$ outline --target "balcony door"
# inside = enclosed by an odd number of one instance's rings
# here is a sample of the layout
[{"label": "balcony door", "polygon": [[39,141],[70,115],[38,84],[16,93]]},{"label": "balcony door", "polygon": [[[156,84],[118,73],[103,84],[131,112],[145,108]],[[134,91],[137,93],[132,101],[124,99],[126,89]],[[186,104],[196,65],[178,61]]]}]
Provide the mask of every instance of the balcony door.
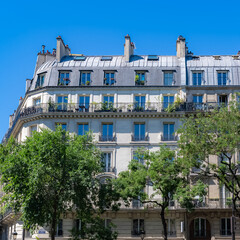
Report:
[{"label": "balcony door", "polygon": [[190,240],[211,240],[211,228],[210,224],[208,220],[204,218],[197,218],[193,220],[192,220],[190,224],[189,232]]}]

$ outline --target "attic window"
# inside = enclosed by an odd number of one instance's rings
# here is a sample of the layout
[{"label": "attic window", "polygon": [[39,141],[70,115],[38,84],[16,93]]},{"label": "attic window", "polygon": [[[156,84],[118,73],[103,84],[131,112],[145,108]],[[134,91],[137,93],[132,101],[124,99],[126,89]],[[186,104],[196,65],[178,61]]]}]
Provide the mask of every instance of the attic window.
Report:
[{"label": "attic window", "polygon": [[200,60],[200,57],[198,56],[192,56],[192,59],[195,60]]},{"label": "attic window", "polygon": [[86,59],[86,57],[84,56],[75,56],[74,59],[76,61],[85,61]]},{"label": "attic window", "polygon": [[159,58],[157,55],[148,55],[148,61],[157,61]]},{"label": "attic window", "polygon": [[102,56],[101,61],[111,61],[112,59],[112,57],[110,56]]}]

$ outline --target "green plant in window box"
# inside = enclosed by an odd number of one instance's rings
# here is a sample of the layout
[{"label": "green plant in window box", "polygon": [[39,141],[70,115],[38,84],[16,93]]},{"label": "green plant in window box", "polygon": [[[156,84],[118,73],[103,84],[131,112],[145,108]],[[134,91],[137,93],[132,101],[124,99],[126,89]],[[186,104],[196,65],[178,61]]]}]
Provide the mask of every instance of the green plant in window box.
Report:
[{"label": "green plant in window box", "polygon": [[139,75],[136,75],[135,78],[135,84],[139,84]]},{"label": "green plant in window box", "polygon": [[134,104],[128,104],[127,108],[129,112],[131,112],[133,105]]},{"label": "green plant in window box", "polygon": [[172,112],[176,110],[175,104],[169,104],[167,108],[164,110],[167,112]]},{"label": "green plant in window box", "polygon": [[142,79],[140,82],[141,85],[144,85],[145,83],[144,79],[143,81]]},{"label": "green plant in window box", "polygon": [[86,85],[90,85],[90,81],[86,81]]}]

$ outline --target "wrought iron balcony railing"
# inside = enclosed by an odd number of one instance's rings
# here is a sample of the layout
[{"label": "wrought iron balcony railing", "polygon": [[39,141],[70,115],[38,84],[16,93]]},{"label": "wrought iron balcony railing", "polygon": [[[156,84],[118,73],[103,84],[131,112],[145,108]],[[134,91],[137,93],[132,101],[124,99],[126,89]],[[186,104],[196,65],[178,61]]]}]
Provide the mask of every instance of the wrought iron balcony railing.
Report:
[{"label": "wrought iron balcony railing", "polygon": [[99,141],[104,142],[112,142],[116,141],[116,136],[112,135],[103,135],[99,136]]},{"label": "wrought iron balcony railing", "polygon": [[103,167],[102,171],[108,173],[106,172],[113,173],[115,172],[115,167]]},{"label": "wrought iron balcony railing", "polygon": [[[45,113],[66,112],[83,113],[104,112],[116,112],[114,113],[129,112],[135,113],[139,112],[141,113],[160,112],[164,113],[169,112],[176,112],[180,111],[187,112],[192,112],[201,111],[208,112],[228,105],[225,103],[212,102],[204,103],[198,103],[188,102],[178,105],[171,103],[162,102],[150,103],[149,102],[145,103],[96,103],[84,104],[72,103],[51,103],[44,103],[34,106],[26,107],[24,108],[20,105],[15,113],[12,117],[12,122],[10,127],[4,137],[3,141],[9,138],[14,127],[19,118],[23,118],[28,116],[41,114]],[[169,107],[165,108],[164,106],[170,106],[172,105],[175,107]]]},{"label": "wrought iron balcony railing", "polygon": [[178,140],[178,136],[176,135],[161,135],[161,141],[177,141]]},{"label": "wrought iron balcony railing", "polygon": [[142,135],[138,136],[132,135],[132,141],[149,141],[149,136],[147,135]]}]

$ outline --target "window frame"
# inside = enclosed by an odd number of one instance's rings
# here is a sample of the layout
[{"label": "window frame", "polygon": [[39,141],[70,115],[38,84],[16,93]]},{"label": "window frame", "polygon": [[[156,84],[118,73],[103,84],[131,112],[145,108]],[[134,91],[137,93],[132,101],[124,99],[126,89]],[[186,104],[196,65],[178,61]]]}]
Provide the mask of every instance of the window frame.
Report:
[{"label": "window frame", "polygon": [[[70,76],[71,70],[59,70],[58,86],[66,86],[70,85],[71,80],[69,79],[71,79]],[[64,74],[64,76],[62,79],[61,75]],[[68,73],[68,78],[67,76]]]},{"label": "window frame", "polygon": [[[227,70],[217,70],[217,85],[220,86],[226,86],[229,79],[228,80],[229,71]],[[227,82],[224,82],[223,74],[226,74],[226,78],[225,81]],[[219,79],[219,74],[221,74],[221,76]]]},{"label": "window frame", "polygon": [[37,76],[37,80],[35,85],[35,89],[43,87],[45,79],[46,73],[46,72],[42,73],[39,73]]},{"label": "window frame", "polygon": [[[90,95],[78,95],[78,107],[79,105],[78,111],[81,112],[89,112],[90,108]],[[81,103],[81,99],[82,97],[84,101]],[[88,99],[88,101],[85,100]]]},{"label": "window frame", "polygon": [[[176,71],[172,70],[163,70],[163,85],[166,86],[171,86],[175,85],[175,79],[174,72]],[[169,76],[167,75],[172,74],[172,81],[170,85],[169,83]]]},{"label": "window frame", "polygon": [[[90,129],[89,127],[89,123],[87,122],[82,122],[77,124],[78,126],[78,136],[83,136],[87,135]],[[81,129],[85,132],[83,134],[79,134],[79,127],[82,126],[83,126],[83,129]],[[84,130],[85,126],[87,126],[88,130],[86,132],[85,129]]]},{"label": "window frame", "polygon": [[[90,86],[91,84],[91,77],[92,71],[90,70],[80,70],[80,79],[79,86]],[[86,74],[85,79],[83,84],[83,82],[83,74]]]},{"label": "window frame", "polygon": [[[167,109],[169,106],[173,105],[175,100],[175,96],[173,95],[163,95],[163,109]],[[168,101],[166,102],[165,103],[165,98],[168,98]],[[171,103],[170,98],[173,98],[173,100]]]},{"label": "window frame", "polygon": [[[147,134],[146,127],[146,122],[134,122],[133,127],[133,141],[147,141],[147,136],[146,138]],[[138,130],[138,136],[139,134],[138,138],[135,133],[136,133],[136,125],[139,125]],[[144,135],[145,136],[141,135],[141,130],[142,132],[141,126],[144,126]]]},{"label": "window frame", "polygon": [[[220,221],[220,235],[223,236],[230,236],[232,235],[231,231],[232,233],[232,229],[231,218],[221,218]],[[224,230],[222,227],[224,224]],[[228,225],[230,225],[230,228],[228,228]],[[223,221],[224,219],[224,223],[223,225]]]},{"label": "window frame", "polygon": [[[116,82],[116,71],[112,70],[106,70],[105,72],[104,70],[104,74],[103,85],[106,86],[114,86]],[[109,73],[110,77],[109,78],[107,77]],[[112,76],[113,73],[113,78]]]},{"label": "window frame", "polygon": [[[175,131],[176,133],[175,128],[175,123],[173,122],[163,122],[163,138],[162,141],[175,141]],[[164,126],[167,125],[168,125],[168,133],[166,138],[165,132],[165,128]],[[170,126],[171,125],[173,125],[173,132],[171,135]]]},{"label": "window frame", "polygon": [[[114,132],[114,126],[113,122],[103,122],[101,125],[101,132],[100,141],[108,142],[109,141],[115,141]],[[107,135],[104,134],[104,126],[107,126]],[[109,127],[109,126],[113,126],[111,128],[112,131],[110,133],[111,133],[113,134],[109,135],[109,130],[110,132]]]},{"label": "window frame", "polygon": [[146,85],[147,82],[146,77],[146,72],[148,71],[144,70],[135,70],[135,86],[142,86]]},{"label": "window frame", "polygon": [[[206,228],[206,219],[204,218],[195,218],[194,220],[194,237],[200,237],[198,238],[206,237],[206,231],[207,233]],[[198,225],[197,233],[196,235],[196,231],[195,226]],[[204,226],[202,226],[202,219],[204,222]],[[195,223],[198,219],[198,224]],[[203,230],[204,232],[202,236],[202,234]]]},{"label": "window frame", "polygon": [[[143,230],[144,233],[145,231],[145,223],[144,219],[140,218],[136,218],[138,219],[132,219],[132,235],[135,236],[139,236]],[[135,229],[135,226],[137,225],[137,229]],[[136,223],[137,220],[137,224]]]},{"label": "window frame", "polygon": [[[103,172],[105,173],[109,173],[114,172],[113,161],[113,152],[111,151],[102,151],[102,156],[101,161],[103,165]],[[106,155],[108,157],[104,158],[106,157],[102,157]]]},{"label": "window frame", "polygon": [[[203,85],[203,71],[201,70],[199,71],[192,71],[192,86],[199,86]],[[194,76],[196,73],[196,82],[194,82],[195,80]],[[201,76],[200,80],[199,78],[199,73]]]}]

